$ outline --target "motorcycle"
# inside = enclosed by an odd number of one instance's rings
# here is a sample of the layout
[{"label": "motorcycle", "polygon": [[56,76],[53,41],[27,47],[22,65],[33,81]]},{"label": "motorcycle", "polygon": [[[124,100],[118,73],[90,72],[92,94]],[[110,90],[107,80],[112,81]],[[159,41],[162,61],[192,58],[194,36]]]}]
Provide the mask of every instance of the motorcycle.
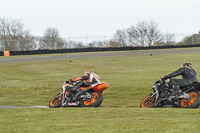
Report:
[{"label": "motorcycle", "polygon": [[174,91],[174,89],[169,86],[167,82],[163,82],[159,80],[152,86],[153,92],[142,100],[141,104],[140,102],[140,107],[142,108],[146,108],[163,107],[167,107],[186,108],[198,108],[200,104],[200,93],[199,95],[200,87],[200,83],[198,82],[196,82],[188,86],[187,86],[180,88],[182,90],[183,94],[181,95],[176,94]]},{"label": "motorcycle", "polygon": [[[81,87],[76,84],[80,84],[80,81],[76,82],[65,82],[62,87],[62,92],[61,92],[52,98],[49,103],[49,108],[67,107],[99,107],[103,100],[103,96],[102,93],[105,89],[109,88],[109,84],[105,82],[102,82],[94,84],[88,87]],[[76,87],[76,91],[74,92],[70,91],[75,87]]]}]

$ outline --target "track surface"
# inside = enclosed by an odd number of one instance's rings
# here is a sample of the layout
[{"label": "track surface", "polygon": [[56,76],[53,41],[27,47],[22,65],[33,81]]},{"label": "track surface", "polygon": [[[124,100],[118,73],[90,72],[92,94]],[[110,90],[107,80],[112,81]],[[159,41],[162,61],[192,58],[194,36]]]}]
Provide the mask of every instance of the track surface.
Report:
[{"label": "track surface", "polygon": [[47,106],[12,106],[0,105],[0,108],[50,108]]},{"label": "track surface", "polygon": [[58,55],[44,56],[20,57],[21,56],[17,57],[18,56],[12,57],[12,56],[8,58],[0,58],[0,64],[3,63],[15,63],[20,62],[35,61],[39,61],[54,60],[71,59],[88,58],[97,58],[114,57],[120,56],[133,55],[139,55],[162,54],[168,54],[187,53],[191,53],[200,52],[200,48],[196,48],[192,49],[176,49],[158,50],[150,50],[144,51],[146,50],[140,51],[136,51],[138,50],[133,51],[123,52],[108,52],[90,53],[87,54],[83,53],[76,54]]},{"label": "track surface", "polygon": [[[13,63],[22,62],[39,61],[54,60],[71,59],[88,58],[98,58],[113,57],[131,55],[147,55],[162,54],[166,54],[189,53],[195,53],[200,52],[200,48],[195,48],[193,49],[176,49],[158,50],[152,50],[144,51],[146,50],[141,51],[137,51],[121,52],[112,52],[114,53],[109,52],[93,53],[89,53],[87,54],[83,53],[68,55],[60,55],[42,56],[24,57],[13,57],[12,59],[12,56],[8,58],[0,58],[0,64],[5,63]],[[48,106],[8,106],[0,105],[0,108],[48,108]]]}]

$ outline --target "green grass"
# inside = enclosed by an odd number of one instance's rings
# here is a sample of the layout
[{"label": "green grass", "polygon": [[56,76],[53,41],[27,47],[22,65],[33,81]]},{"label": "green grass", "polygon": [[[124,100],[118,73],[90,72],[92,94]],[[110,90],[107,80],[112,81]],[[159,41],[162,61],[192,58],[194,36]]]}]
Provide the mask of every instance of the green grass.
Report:
[{"label": "green grass", "polygon": [[163,109],[151,109],[129,108],[72,108],[48,109],[14,109],[16,110],[8,109],[0,109],[1,116],[5,117],[0,119],[1,125],[0,132],[4,133],[5,132],[22,133],[20,132],[34,133],[38,132],[39,133],[47,132],[48,133],[60,132],[75,133],[86,133],[91,132],[102,133],[118,133],[125,132],[123,133],[136,132],[147,133],[151,132],[155,133],[156,132],[161,133],[165,132],[169,133],[180,132],[192,132],[197,133],[200,129],[199,123],[200,119],[199,114],[200,114],[200,110],[178,109],[167,108]]},{"label": "green grass", "polygon": [[28,132],[48,133],[55,132],[81,132],[103,132],[108,133],[125,132],[123,133],[132,132],[199,132],[200,128],[199,124],[200,116],[200,108],[194,110],[192,109],[174,109],[170,108],[154,109],[141,109],[139,105],[142,99],[151,92],[151,88],[155,81],[167,74],[179,68],[182,63],[187,62],[191,62],[195,70],[200,74],[199,65],[200,53],[192,53],[188,54],[165,54],[149,56],[150,55],[140,55],[104,58],[82,59],[74,59],[69,62],[69,60],[45,61],[32,62],[16,63],[0,64],[0,105],[18,105],[29,106],[40,105],[47,106],[50,99],[59,92],[60,93],[63,82],[70,78],[81,77],[86,69],[91,69],[101,77],[101,81],[110,83],[110,88],[104,91],[104,100],[102,104],[99,108],[71,108],[49,109],[28,108],[16,109],[0,109],[0,132]]}]

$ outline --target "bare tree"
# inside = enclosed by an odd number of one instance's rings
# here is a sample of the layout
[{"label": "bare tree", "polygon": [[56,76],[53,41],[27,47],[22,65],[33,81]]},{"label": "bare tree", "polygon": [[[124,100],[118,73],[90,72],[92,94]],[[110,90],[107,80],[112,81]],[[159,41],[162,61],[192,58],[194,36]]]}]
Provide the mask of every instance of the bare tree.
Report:
[{"label": "bare tree", "polygon": [[74,42],[73,47],[76,48],[85,48],[85,47],[83,43],[84,42]]},{"label": "bare tree", "polygon": [[118,41],[117,43],[115,39],[111,39],[110,41],[105,43],[105,46],[108,47],[119,47]]},{"label": "bare tree", "polygon": [[175,34],[167,33],[163,35],[163,43],[164,45],[168,45],[175,44]]},{"label": "bare tree", "polygon": [[133,36],[136,36],[135,33],[136,30],[134,26],[129,27],[131,28],[126,29],[127,35],[127,39],[128,43],[130,46],[134,43],[134,39]]},{"label": "bare tree", "polygon": [[126,30],[124,29],[120,30],[117,30],[116,34],[114,35],[114,39],[113,39],[116,43],[117,41],[118,46],[126,46],[127,44],[127,40],[126,36],[127,38]]},{"label": "bare tree", "polygon": [[99,47],[104,47],[104,46],[106,42],[107,41],[98,41],[96,46]]},{"label": "bare tree", "polygon": [[158,24],[156,24],[156,23],[152,21],[148,22],[146,21],[142,21],[135,25],[137,26],[132,26],[126,30],[126,31],[128,35],[128,39],[129,43],[133,43],[133,42],[137,44],[138,45],[144,46],[147,45],[149,46],[152,45],[153,42],[158,42],[162,41],[163,37],[159,29],[158,28]]},{"label": "bare tree", "polygon": [[89,46],[92,47],[104,47],[104,46],[106,42],[107,41],[93,41],[92,44],[91,42]]},{"label": "bare tree", "polygon": [[55,49],[66,48],[67,44],[65,40],[61,38],[60,39],[59,31],[55,28],[48,28],[45,32],[43,37],[40,39],[39,48],[42,49]]},{"label": "bare tree", "polygon": [[23,50],[21,51],[30,50],[35,50],[37,46],[37,40],[34,36],[30,35],[27,33],[20,39],[21,40],[14,42],[18,45],[16,45],[18,50]]},{"label": "bare tree", "polygon": [[[3,50],[25,50],[34,49],[35,46],[33,36],[30,35],[28,31],[24,30],[24,26],[19,20],[11,19],[0,18],[0,37],[1,43],[0,43],[2,51]],[[27,41],[24,41],[25,40]]]}]

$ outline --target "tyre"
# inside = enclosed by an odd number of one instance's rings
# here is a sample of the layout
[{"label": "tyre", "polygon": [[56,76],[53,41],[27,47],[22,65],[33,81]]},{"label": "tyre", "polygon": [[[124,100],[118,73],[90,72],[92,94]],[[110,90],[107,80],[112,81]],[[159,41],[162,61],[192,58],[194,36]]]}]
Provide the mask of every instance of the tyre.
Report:
[{"label": "tyre", "polygon": [[140,107],[143,108],[150,108],[154,107],[155,101],[156,103],[156,95],[154,95],[151,99],[150,96],[145,97],[140,104]]},{"label": "tyre", "polygon": [[102,93],[98,92],[93,92],[91,93],[92,97],[93,98],[87,99],[85,99],[85,102],[84,100],[82,106],[85,107],[97,107],[101,104],[103,100],[103,96]]},{"label": "tyre", "polygon": [[61,107],[62,97],[63,96],[59,96],[59,94],[55,96],[50,100],[49,104],[49,108],[56,108]]},{"label": "tyre", "polygon": [[184,99],[183,98],[179,104],[180,107],[183,108],[198,108],[200,104],[200,96],[199,92],[195,91],[192,91],[187,94],[191,97],[189,101]]}]

